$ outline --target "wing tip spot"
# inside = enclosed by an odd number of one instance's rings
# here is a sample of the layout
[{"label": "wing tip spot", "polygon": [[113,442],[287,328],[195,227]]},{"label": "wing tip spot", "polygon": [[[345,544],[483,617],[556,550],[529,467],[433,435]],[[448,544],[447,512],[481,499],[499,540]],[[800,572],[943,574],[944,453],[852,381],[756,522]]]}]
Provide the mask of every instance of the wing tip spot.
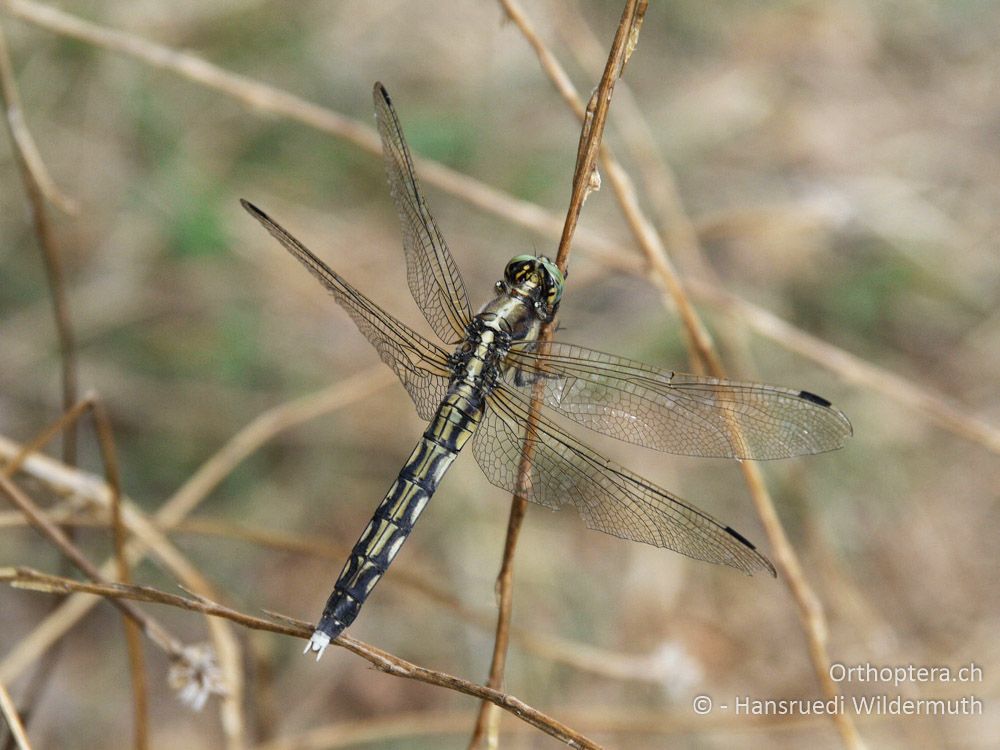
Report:
[{"label": "wing tip spot", "polygon": [[744,569],[747,575],[753,575],[754,572],[761,569],[767,571],[772,577],[777,578],[777,572],[774,566],[768,559],[758,552],[756,546],[741,534],[731,527],[727,526],[723,530],[750,550],[755,553],[753,564],[746,566]]},{"label": "wing tip spot", "polygon": [[802,399],[826,408],[832,407],[832,403],[826,399],[818,395],[802,389],[798,395]]},{"label": "wing tip spot", "polygon": [[732,528],[727,525],[724,530],[744,545],[750,549],[756,551],[756,546],[738,532]]}]

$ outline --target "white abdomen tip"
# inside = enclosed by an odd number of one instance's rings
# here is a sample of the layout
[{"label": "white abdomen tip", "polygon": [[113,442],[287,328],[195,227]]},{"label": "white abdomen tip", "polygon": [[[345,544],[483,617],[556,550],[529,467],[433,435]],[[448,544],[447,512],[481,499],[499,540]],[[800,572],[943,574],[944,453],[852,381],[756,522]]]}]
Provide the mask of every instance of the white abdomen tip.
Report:
[{"label": "white abdomen tip", "polygon": [[315,660],[319,661],[331,640],[327,634],[318,630],[315,631],[306,645],[303,653],[307,654],[311,651],[315,651],[317,655]]}]

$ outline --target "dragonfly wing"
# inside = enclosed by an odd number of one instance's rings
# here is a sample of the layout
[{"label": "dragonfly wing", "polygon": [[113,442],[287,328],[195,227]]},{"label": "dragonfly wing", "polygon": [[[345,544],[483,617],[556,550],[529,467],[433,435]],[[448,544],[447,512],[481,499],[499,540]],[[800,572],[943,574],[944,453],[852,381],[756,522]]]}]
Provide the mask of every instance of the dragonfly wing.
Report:
[{"label": "dragonfly wing", "polygon": [[393,369],[404,385],[414,402],[421,418],[430,420],[446,393],[450,372],[447,353],[437,345],[427,340],[385,312],[343,279],[287,231],[254,205],[241,199],[242,206],[256,219],[298,260],[315,276],[349,314],[363,334],[375,348],[383,362]]},{"label": "dragonfly wing", "polygon": [[568,418],[594,430],[628,442],[675,454],[750,459],[772,459],[827,451],[841,447],[853,431],[847,417],[826,400],[808,392],[760,384],[736,382],[663,370],[645,364],[569,344],[551,343],[544,354],[532,350],[532,344],[516,344],[507,357],[506,385],[528,396],[540,379],[543,403]]},{"label": "dragonfly wing", "polygon": [[473,316],[462,279],[455,262],[427,207],[415,175],[411,157],[388,93],[380,83],[376,83],[373,92],[377,124],[382,143],[386,172],[401,224],[409,288],[415,300],[437,335],[445,342],[456,343],[463,336]]},{"label": "dragonfly wing", "polygon": [[670,549],[693,558],[728,565],[750,574],[760,570],[775,574],[773,566],[744,537],[688,503],[606,459],[564,433],[543,416],[538,419],[536,431],[526,440],[532,457],[530,470],[522,486],[518,480],[528,418],[528,401],[500,384],[490,395],[486,413],[473,438],[473,453],[491,483],[551,509],[559,509],[568,505],[575,508],[589,527],[619,537]]}]

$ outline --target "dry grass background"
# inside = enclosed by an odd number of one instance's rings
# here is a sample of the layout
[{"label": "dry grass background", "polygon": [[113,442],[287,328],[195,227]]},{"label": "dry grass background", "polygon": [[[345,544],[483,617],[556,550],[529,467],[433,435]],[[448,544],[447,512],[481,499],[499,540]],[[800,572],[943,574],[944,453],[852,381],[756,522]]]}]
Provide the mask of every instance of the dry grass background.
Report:
[{"label": "dry grass background", "polygon": [[[997,734],[999,446],[970,420],[1000,425],[1000,94],[1000,6],[990,2],[690,2],[654,3],[625,78],[670,167],[712,273],[721,286],[861,360],[844,364],[828,351],[817,360],[796,355],[790,335],[767,337],[715,304],[700,304],[734,375],[821,392],[851,415],[856,435],[842,452],[763,466],[782,519],[828,617],[830,657],[846,664],[982,665],[982,684],[843,685],[844,693],[983,698],[983,717],[858,719],[858,730],[871,746],[989,747]],[[398,229],[378,158],[317,129],[260,111],[187,79],[11,17],[12,2],[0,5],[28,126],[57,185],[80,205],[77,215],[52,213],[79,350],[81,387],[98,391],[112,415],[126,494],[152,515],[233,435],[267,408],[363,373],[380,373],[377,357],[334,303],[238,207],[239,196],[258,202],[363,291],[398,316],[425,331],[406,289]],[[839,747],[829,719],[766,720],[691,713],[692,696],[821,697],[792,600],[781,580],[752,578],[588,531],[576,518],[532,507],[517,555],[514,624],[528,633],[513,642],[505,690],[612,747]],[[560,215],[568,198],[578,128],[519,33],[492,3],[67,2],[58,5],[68,13],[199,57],[371,125],[370,84],[387,84],[413,151]],[[351,545],[423,428],[401,388],[386,381],[327,415],[278,435],[238,465],[170,538],[229,606],[315,619],[341,562],[335,549],[324,556],[231,536],[236,527],[341,546]],[[482,682],[488,670],[495,574],[501,557],[509,500],[465,457],[454,467],[400,558],[350,633],[419,664]],[[334,648],[319,665],[298,656],[301,640],[235,630],[248,673],[244,705],[249,737],[272,747],[464,747],[476,712],[471,698],[372,671],[366,662]],[[9,139],[0,148],[0,434],[24,443],[60,413],[58,351],[42,267]],[[641,270],[641,259],[609,190],[589,197],[580,229],[605,239],[618,259],[610,266],[580,242],[561,315],[560,338],[680,370],[690,368],[677,316]],[[103,604],[73,627],[28,728],[36,747],[105,747],[129,742],[131,693],[120,617]],[[430,186],[424,179],[431,207],[476,299],[485,299],[504,262],[515,253],[553,251],[556,241]],[[769,551],[736,465],[617,448],[586,439],[731,524]],[[528,6],[539,31],[587,94],[599,75],[586,61],[581,19],[607,44],[621,9],[614,3],[559,1]],[[147,650],[153,747],[218,747],[224,742],[218,710],[189,713],[167,686],[165,657]],[[32,670],[10,671],[9,657],[47,614],[49,596],[4,588],[0,603],[0,674],[17,698]],[[58,554],[5,512],[0,563],[57,570]],[[881,367],[968,414],[949,425],[882,375],[863,380],[866,366]],[[185,642],[207,638],[204,618],[155,607],[154,614]],[[505,715],[503,747],[556,747],[555,742]],[[107,528],[81,529],[77,542],[96,561],[111,551]],[[134,579],[174,592],[177,578],[149,560],[134,569]],[[487,626],[422,591],[410,576],[448,592]],[[80,466],[100,472],[96,441],[83,429]],[[65,508],[41,483],[23,480],[35,498]],[[683,272],[706,279],[695,257],[674,257]],[[621,152],[615,104],[607,141]],[[325,727],[331,732],[314,744],[300,733]]]}]

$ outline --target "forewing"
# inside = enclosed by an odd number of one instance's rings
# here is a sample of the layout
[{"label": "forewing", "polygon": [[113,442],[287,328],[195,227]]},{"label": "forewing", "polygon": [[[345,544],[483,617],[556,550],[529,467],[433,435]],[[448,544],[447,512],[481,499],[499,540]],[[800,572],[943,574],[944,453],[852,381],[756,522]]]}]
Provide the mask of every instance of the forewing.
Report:
[{"label": "forewing", "polygon": [[404,385],[414,402],[421,418],[430,420],[447,391],[449,371],[447,353],[437,345],[427,340],[385,312],[344,280],[288,232],[258,208],[244,200],[240,200],[243,207],[326,287],[336,300],[349,314],[365,337],[373,344],[383,362],[393,369]]},{"label": "forewing", "polygon": [[376,83],[373,94],[377,124],[382,143],[385,166],[391,192],[401,223],[409,287],[412,295],[429,323],[443,342],[456,343],[464,335],[472,314],[462,279],[452,256],[427,207],[415,175],[411,157],[388,93],[380,83]]},{"label": "forewing", "polygon": [[604,458],[564,433],[543,416],[536,422],[537,428],[527,440],[532,460],[525,482],[519,485],[519,473],[528,417],[528,401],[500,385],[490,395],[486,413],[473,439],[474,455],[491,483],[551,509],[559,509],[567,505],[575,508],[589,527],[619,537],[670,549],[693,558],[730,566],[750,574],[765,570],[774,576],[774,567],[745,538],[679,498]]},{"label": "forewing", "polygon": [[572,345],[557,343],[549,344],[545,355],[532,351],[534,344],[516,344],[507,357],[506,384],[528,396],[540,379],[543,403],[566,417],[596,431],[632,443],[675,454],[750,459],[771,459],[823,452],[841,447],[853,431],[846,416],[824,399],[811,393],[761,384],[736,382],[661,370],[642,363]]}]

